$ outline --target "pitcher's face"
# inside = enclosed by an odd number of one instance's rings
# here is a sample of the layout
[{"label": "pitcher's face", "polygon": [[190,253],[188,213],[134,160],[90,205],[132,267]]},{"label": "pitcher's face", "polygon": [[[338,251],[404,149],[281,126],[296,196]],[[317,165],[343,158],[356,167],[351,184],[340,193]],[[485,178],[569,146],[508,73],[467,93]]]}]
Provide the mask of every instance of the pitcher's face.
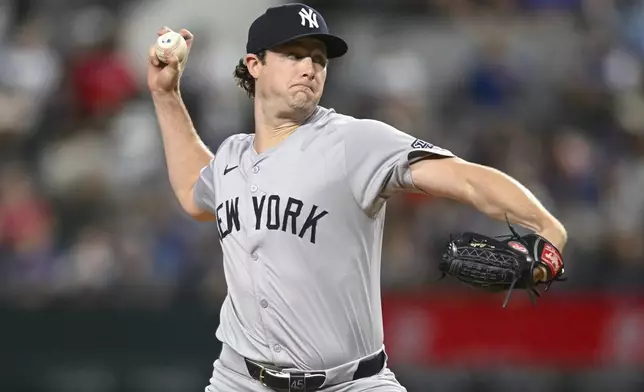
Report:
[{"label": "pitcher's face", "polygon": [[327,66],[328,62],[325,45],[320,41],[314,38],[307,37],[290,42],[267,51],[264,64],[258,61],[256,78],[256,96],[269,101],[282,101],[279,105],[295,110],[313,110],[318,104],[321,98],[326,80]]}]

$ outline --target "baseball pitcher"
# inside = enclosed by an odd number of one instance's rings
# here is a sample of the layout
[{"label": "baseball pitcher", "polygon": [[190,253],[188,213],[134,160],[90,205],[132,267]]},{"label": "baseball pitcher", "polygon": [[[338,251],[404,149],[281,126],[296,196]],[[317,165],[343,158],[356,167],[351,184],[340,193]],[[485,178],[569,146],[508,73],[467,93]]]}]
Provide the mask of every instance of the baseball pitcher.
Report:
[{"label": "baseball pitcher", "polygon": [[[552,282],[564,270],[560,253],[568,239],[564,228],[523,186],[498,170],[461,160],[451,152],[378,121],[351,117],[318,105],[324,90],[329,60],[345,55],[349,47],[344,40],[330,33],[321,13],[303,4],[288,4],[268,9],[251,24],[244,56],[234,70],[237,83],[253,99],[255,130],[230,136],[212,154],[197,135],[180,95],[179,81],[185,64],[169,53],[167,63],[160,63],[152,46],[149,51],[148,84],[154,102],[165,151],[170,183],[184,211],[199,221],[215,220],[223,254],[228,293],[221,309],[221,322],[215,334],[223,346],[206,392],[326,391],[330,392],[405,391],[388,367],[383,338],[380,283],[381,251],[386,201],[400,192],[418,192],[465,202],[492,218],[511,221],[533,230],[532,237],[492,243],[487,238],[478,238],[478,251],[487,246],[487,256],[458,257],[457,251],[474,240],[451,244],[444,271],[483,288],[494,267],[505,280],[510,276],[515,287],[531,286],[526,282]],[[179,30],[191,48],[195,37],[186,29]],[[482,281],[471,280],[472,271],[484,271]],[[505,265],[491,265],[490,260],[511,260]],[[553,254],[541,257],[545,245]],[[160,36],[170,30],[165,27],[157,32]],[[497,289],[508,289],[498,282]]]}]

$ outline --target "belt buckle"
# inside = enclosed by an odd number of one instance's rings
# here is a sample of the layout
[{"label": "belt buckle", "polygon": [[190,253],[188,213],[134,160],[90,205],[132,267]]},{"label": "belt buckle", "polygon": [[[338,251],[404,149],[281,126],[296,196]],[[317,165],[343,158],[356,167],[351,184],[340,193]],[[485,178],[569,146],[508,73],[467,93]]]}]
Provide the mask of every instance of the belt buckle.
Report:
[{"label": "belt buckle", "polygon": [[267,387],[269,386],[264,383],[264,374],[265,370],[266,370],[264,366],[261,366],[260,368],[259,379],[260,383],[265,387]]},{"label": "belt buckle", "polygon": [[[290,391],[291,386],[290,379],[290,374],[281,372],[282,371],[274,371],[263,366],[260,366],[260,369],[259,380],[262,385],[268,388],[272,388],[264,382],[266,372],[270,374],[274,377],[286,379],[289,381],[289,387],[288,391]],[[294,390],[297,391],[297,389]]]}]

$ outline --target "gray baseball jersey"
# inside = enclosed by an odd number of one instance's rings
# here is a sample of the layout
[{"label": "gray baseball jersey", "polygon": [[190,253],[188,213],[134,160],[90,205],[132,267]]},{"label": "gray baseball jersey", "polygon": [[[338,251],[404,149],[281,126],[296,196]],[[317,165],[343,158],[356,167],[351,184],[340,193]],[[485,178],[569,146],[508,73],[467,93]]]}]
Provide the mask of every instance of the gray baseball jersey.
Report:
[{"label": "gray baseball jersey", "polygon": [[332,109],[318,107],[315,113],[291,135],[275,148],[258,154],[253,147],[254,134],[240,134],[229,137],[220,145],[213,160],[202,171],[195,188],[195,199],[199,206],[216,214],[228,292],[222,307],[217,338],[245,357],[282,366],[304,369],[328,369],[372,354],[384,347],[380,292],[381,251],[386,199],[399,191],[414,191],[409,166],[412,161],[429,156],[453,156],[450,152],[413,137],[379,121],[359,119],[337,113]]}]

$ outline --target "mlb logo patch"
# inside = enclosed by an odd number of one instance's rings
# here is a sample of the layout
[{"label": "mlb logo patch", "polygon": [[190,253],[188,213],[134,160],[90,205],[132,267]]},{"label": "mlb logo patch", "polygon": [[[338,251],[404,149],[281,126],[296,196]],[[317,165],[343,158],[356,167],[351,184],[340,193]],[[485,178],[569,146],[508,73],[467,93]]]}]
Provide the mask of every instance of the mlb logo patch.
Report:
[{"label": "mlb logo patch", "polygon": [[416,139],[412,144],[411,146],[414,148],[425,149],[431,149],[435,146],[430,143],[424,141],[420,139]]}]

